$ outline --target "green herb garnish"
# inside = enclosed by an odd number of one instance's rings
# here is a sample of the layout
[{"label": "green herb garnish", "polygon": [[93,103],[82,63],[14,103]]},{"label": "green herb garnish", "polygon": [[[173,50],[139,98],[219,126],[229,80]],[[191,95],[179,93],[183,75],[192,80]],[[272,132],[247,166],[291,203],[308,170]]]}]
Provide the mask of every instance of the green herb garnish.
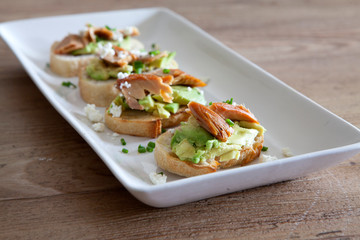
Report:
[{"label": "green herb garnish", "polygon": [[155,148],[155,143],[151,141],[147,144],[148,147]]},{"label": "green herb garnish", "polygon": [[209,102],[209,106],[213,105],[212,104],[212,102]]},{"label": "green herb garnish", "polygon": [[77,88],[77,86],[71,82],[69,81],[67,82],[62,82],[62,86],[68,87],[71,88]]},{"label": "green herb garnish", "polygon": [[165,133],[167,130],[163,128],[162,130],[161,128],[161,133]]},{"label": "green herb garnish", "polygon": [[159,54],[161,52],[158,50],[153,50],[155,51],[151,51],[150,50],[149,55],[154,56]]},{"label": "green herb garnish", "polygon": [[157,173],[163,176],[165,174],[162,172]]},{"label": "green herb garnish", "polygon": [[233,104],[233,98],[229,99],[231,100],[222,101],[225,103],[229,104]]},{"label": "green herb garnish", "polygon": [[153,152],[154,148],[148,147],[146,147],[146,151],[149,152]]},{"label": "green herb garnish", "polygon": [[140,61],[135,61],[133,65],[135,73],[140,74],[141,74],[143,69],[144,69],[144,63],[143,63]]},{"label": "green herb garnish", "polygon": [[228,119],[224,120],[230,125],[228,126],[232,126],[230,127],[234,126],[234,122],[232,120]]},{"label": "green herb garnish", "polygon": [[138,152],[141,153],[145,153],[146,152],[146,148],[140,144],[138,147]]},{"label": "green herb garnish", "polygon": [[126,140],[125,142],[124,138],[121,138],[121,143],[122,145],[126,145]]},{"label": "green herb garnish", "polygon": [[128,153],[128,149],[124,148],[122,150],[123,153]]},{"label": "green herb garnish", "polygon": [[267,151],[268,149],[268,147],[264,146],[263,146],[261,150],[262,151]]},{"label": "green herb garnish", "polygon": [[163,69],[163,73],[167,74],[170,73],[170,69]]},{"label": "green herb garnish", "polygon": [[151,46],[152,49],[156,49],[155,50],[159,48],[157,44],[155,43],[154,42]]}]

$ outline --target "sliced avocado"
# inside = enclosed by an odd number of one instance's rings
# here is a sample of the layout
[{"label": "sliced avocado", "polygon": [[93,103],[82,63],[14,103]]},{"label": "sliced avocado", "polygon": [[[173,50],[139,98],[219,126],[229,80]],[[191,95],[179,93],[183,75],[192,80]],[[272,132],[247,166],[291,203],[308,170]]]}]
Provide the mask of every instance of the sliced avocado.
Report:
[{"label": "sliced avocado", "polygon": [[180,160],[185,160],[192,159],[195,154],[195,148],[185,139],[183,139],[180,143],[176,145],[176,146],[173,150],[174,153],[178,156],[179,156]]},{"label": "sliced avocado", "polygon": [[175,114],[178,110],[180,105],[178,104],[180,103],[168,103],[170,104],[166,104],[164,107],[164,109],[170,112],[171,113]]},{"label": "sliced avocado", "polygon": [[92,43],[87,44],[84,48],[75,50],[70,53],[73,55],[80,55],[95,54],[95,53],[97,49],[97,43],[96,43],[90,42]]},{"label": "sliced avocado", "polygon": [[169,112],[164,108],[165,104],[161,103],[156,103],[154,104],[157,110],[157,113],[160,118],[169,118],[170,116],[170,112]]},{"label": "sliced avocado", "polygon": [[147,96],[142,99],[141,99],[138,101],[140,105],[142,105],[144,107],[145,111],[151,111],[151,113],[154,109],[155,105],[155,103],[150,94],[147,95]]},{"label": "sliced avocado", "polygon": [[149,64],[148,68],[172,68],[173,66],[173,61],[175,57],[176,53],[177,52],[171,52],[167,54],[167,56],[162,57],[150,63]]},{"label": "sliced avocado", "polygon": [[239,126],[242,127],[251,129],[255,129],[259,131],[260,135],[263,135],[266,130],[264,127],[259,124],[255,123],[253,123],[245,121],[239,121]]},{"label": "sliced avocado", "polygon": [[110,78],[117,78],[117,74],[120,72],[131,73],[132,69],[133,69],[132,66],[128,65],[123,67],[110,66],[106,66],[100,59],[96,59],[92,61],[87,65],[86,70],[87,73],[90,77],[91,78],[95,80],[107,80]]},{"label": "sliced avocado", "polygon": [[118,46],[127,50],[131,50],[132,44],[131,38],[130,36],[126,36],[123,40],[124,41],[119,42],[118,45]]},{"label": "sliced avocado", "polygon": [[238,150],[233,150],[228,152],[227,152],[221,155],[219,161],[222,162],[228,161],[232,159],[238,159],[240,156],[240,151]]},{"label": "sliced avocado", "polygon": [[194,101],[199,103],[204,104],[206,103],[204,96],[197,88],[193,88],[186,86],[182,86],[178,85],[180,86],[172,86],[173,94],[172,93],[173,98],[173,102],[176,102],[180,104],[181,105],[187,105],[190,101]]},{"label": "sliced avocado", "polygon": [[237,124],[233,125],[234,133],[228,138],[227,143],[236,144],[247,146],[251,145],[253,142],[259,131],[255,129],[249,128],[245,128],[241,127]]},{"label": "sliced avocado", "polygon": [[99,61],[94,61],[87,65],[86,70],[87,74],[91,77],[90,78],[97,80],[106,80],[110,77],[107,71],[105,66]]},{"label": "sliced avocado", "polygon": [[125,100],[125,98],[121,96],[117,96],[113,101],[114,104],[118,106],[122,106],[124,110],[125,109],[129,109],[129,107]]},{"label": "sliced avocado", "polygon": [[183,139],[187,139],[191,144],[198,147],[202,147],[206,146],[206,142],[209,140],[215,139],[214,138],[211,134],[201,127],[200,126],[196,126],[186,123],[184,123],[180,129],[176,130],[174,135],[171,141],[171,147],[172,147],[176,144],[180,143]]},{"label": "sliced avocado", "polygon": [[163,98],[159,95],[158,94],[154,94],[153,96],[152,94],[152,98],[159,102],[163,102]]}]

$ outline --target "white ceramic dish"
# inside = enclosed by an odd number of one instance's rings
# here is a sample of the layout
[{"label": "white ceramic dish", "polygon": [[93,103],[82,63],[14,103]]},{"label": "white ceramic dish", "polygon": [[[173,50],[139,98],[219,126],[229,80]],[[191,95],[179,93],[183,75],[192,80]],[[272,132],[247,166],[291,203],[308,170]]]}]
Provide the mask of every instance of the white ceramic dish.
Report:
[{"label": "white ceramic dish", "polygon": [[[0,25],[0,34],[14,52],[36,85],[55,108],[93,148],[123,185],[139,200],[149,205],[157,207],[167,207],[254,187],[296,178],[317,170],[325,168],[351,157],[360,151],[360,130],[310,100],[222,44],[196,26],[180,16],[166,9],[160,8],[142,9],[104,12],[51,17],[8,22]],[[98,133],[92,130],[90,122],[86,119],[83,108],[86,104],[80,97],[78,90],[68,89],[60,85],[64,80],[77,84],[77,78],[66,79],[55,76],[46,66],[49,61],[49,49],[54,40],[59,40],[68,33],[77,33],[87,22],[100,26],[119,22],[119,27],[134,25],[141,30],[140,40],[149,48],[152,43],[158,43],[163,49],[177,51],[177,59],[182,69],[198,77],[209,77],[210,81],[205,91],[208,101],[223,100],[233,97],[236,102],[246,104],[267,129],[265,144],[270,149],[267,154],[274,155],[281,159],[275,161],[219,171],[215,173],[191,178],[182,178],[168,173],[168,182],[161,185],[154,185],[150,182],[149,173],[163,170],[157,169],[152,153],[141,154],[137,153],[137,145],[146,143],[152,139],[125,136],[130,154],[121,153],[120,137],[114,137],[108,129],[103,133]],[[286,158],[282,157],[281,151],[282,147],[289,147],[296,156]]]}]

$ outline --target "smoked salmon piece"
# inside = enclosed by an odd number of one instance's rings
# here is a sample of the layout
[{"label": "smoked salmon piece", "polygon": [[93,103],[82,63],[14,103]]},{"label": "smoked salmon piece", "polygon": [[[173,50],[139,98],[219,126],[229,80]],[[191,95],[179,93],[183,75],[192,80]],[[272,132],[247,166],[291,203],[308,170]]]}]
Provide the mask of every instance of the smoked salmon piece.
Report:
[{"label": "smoked salmon piece", "polygon": [[167,84],[164,84],[162,79],[158,76],[149,74],[132,74],[127,77],[122,79],[117,79],[116,87],[121,90],[125,98],[127,103],[131,109],[139,110],[143,110],[145,108],[136,101],[145,97],[149,93],[154,94],[158,94],[162,97],[164,102],[172,103],[172,95],[171,97],[172,91],[171,87]]},{"label": "smoked salmon piece", "polygon": [[228,123],[218,114],[209,108],[203,105],[196,102],[189,102],[188,106],[192,114],[198,122],[201,127],[202,127],[210,133],[219,140],[223,142],[226,142],[228,138],[229,137],[233,134],[234,130],[234,129],[230,127]]},{"label": "smoked salmon piece", "polygon": [[54,50],[54,53],[59,54],[66,54],[78,49],[84,48],[85,46],[85,45],[82,39],[79,35],[71,34],[66,37],[58,44]]},{"label": "smoked salmon piece", "polygon": [[259,123],[258,121],[252,113],[246,108],[242,105],[234,105],[226,103],[222,103],[218,102],[216,103],[212,103],[212,104],[209,108],[218,114],[224,119],[229,119],[235,121],[246,121],[254,123]]},{"label": "smoked salmon piece", "polygon": [[206,86],[206,83],[199,79],[190,75],[179,69],[169,69],[169,73],[165,73],[164,74],[163,69],[159,69],[151,73],[162,77],[165,76],[173,76],[173,81],[169,84],[172,85],[183,85],[193,87],[202,87]]}]

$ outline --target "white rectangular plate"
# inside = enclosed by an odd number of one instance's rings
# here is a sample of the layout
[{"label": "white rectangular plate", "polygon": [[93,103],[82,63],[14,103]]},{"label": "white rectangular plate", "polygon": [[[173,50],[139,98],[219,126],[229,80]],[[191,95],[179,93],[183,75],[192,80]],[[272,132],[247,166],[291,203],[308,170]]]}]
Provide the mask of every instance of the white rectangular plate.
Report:
[{"label": "white rectangular plate", "polygon": [[[228,48],[196,26],[180,16],[166,9],[159,8],[128,10],[82,14],[23,20],[4,23],[0,25],[0,34],[14,52],[34,82],[57,111],[63,116],[97,153],[122,184],[139,200],[149,205],[157,207],[167,207],[254,187],[296,178],[317,170],[325,168],[351,157],[360,151],[360,130],[323,108]],[[137,153],[137,146],[153,139],[125,136],[115,137],[108,129],[103,133],[98,133],[92,130],[90,122],[86,119],[83,109],[86,104],[80,97],[78,89],[70,89],[60,86],[63,81],[71,81],[77,85],[77,78],[64,79],[53,74],[46,66],[49,61],[50,46],[55,40],[60,40],[69,33],[76,33],[83,28],[87,22],[97,26],[108,25],[119,28],[133,25],[139,27],[141,34],[140,38],[148,50],[152,43],[157,43],[162,49],[177,52],[176,58],[182,70],[199,77],[209,77],[210,81],[204,92],[208,101],[224,100],[233,97],[236,102],[246,104],[267,130],[265,137],[265,146],[269,146],[268,154],[277,156],[279,160],[219,171],[211,174],[189,178],[182,178],[166,172],[168,179],[167,184],[153,185],[149,178],[149,173],[163,171],[157,167],[152,153],[141,154]],[[280,150],[284,147],[289,147],[295,155],[288,158],[283,158]],[[121,153],[120,137],[126,138],[129,154]]]}]

